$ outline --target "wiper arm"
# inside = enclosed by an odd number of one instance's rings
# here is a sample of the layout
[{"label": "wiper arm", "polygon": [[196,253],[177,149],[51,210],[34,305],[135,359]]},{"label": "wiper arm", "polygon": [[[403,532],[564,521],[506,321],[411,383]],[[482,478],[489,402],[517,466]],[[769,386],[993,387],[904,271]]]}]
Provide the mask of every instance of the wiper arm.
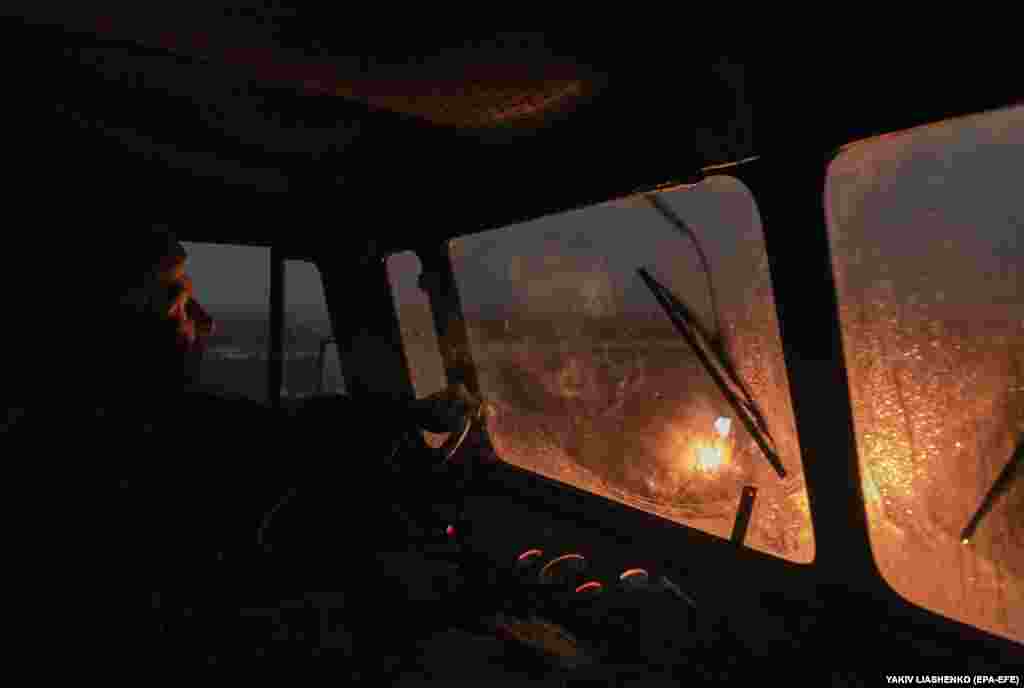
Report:
[{"label": "wiper arm", "polygon": [[762,414],[753,401],[753,395],[736,373],[734,364],[728,354],[721,335],[721,325],[717,298],[712,277],[710,261],[696,234],[676,212],[656,194],[647,194],[646,199],[663,217],[670,225],[691,242],[700,261],[706,280],[714,330],[709,333],[691,313],[689,325],[697,329],[708,345],[708,349],[716,355],[724,370],[738,390],[747,410],[752,416],[763,434],[774,443]]},{"label": "wiper arm", "polygon": [[755,441],[780,478],[785,478],[787,474],[779,456],[772,446],[775,442],[768,431],[762,414],[729,360],[718,348],[708,344],[710,338],[692,311],[667,288],[661,284],[644,268],[637,268],[638,273],[679,333],[687,342],[716,385]]},{"label": "wiper arm", "polygon": [[[717,299],[712,276],[710,262],[702,246],[693,230],[656,194],[648,194],[645,199],[663,216],[665,220],[690,241],[696,252],[707,282],[708,294],[715,333],[720,333],[721,329]],[[709,342],[718,343],[717,337],[709,337]]]},{"label": "wiper arm", "polygon": [[966,545],[974,535],[982,520],[993,508],[997,499],[1007,492],[1012,481],[1019,476],[1019,469],[1024,460],[1024,435],[1019,441],[1015,451],[1010,460],[1004,468],[984,498],[981,504],[961,533],[961,541]]}]

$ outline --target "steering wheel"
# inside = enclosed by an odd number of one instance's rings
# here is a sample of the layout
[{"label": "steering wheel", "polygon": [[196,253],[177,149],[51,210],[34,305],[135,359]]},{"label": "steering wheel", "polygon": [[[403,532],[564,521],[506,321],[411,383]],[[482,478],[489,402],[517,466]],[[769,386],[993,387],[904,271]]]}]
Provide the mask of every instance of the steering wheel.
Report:
[{"label": "steering wheel", "polygon": [[[440,479],[442,484],[450,483],[451,495],[458,499],[458,475],[447,475],[453,466],[460,463],[457,457],[477,421],[483,417],[483,403],[471,395],[459,384],[426,398],[402,403],[379,406],[369,413],[382,413],[389,416],[388,422],[373,424],[379,427],[390,427],[393,434],[390,449],[385,451],[383,468],[390,471],[403,483],[415,483],[417,478]],[[298,488],[291,487],[264,514],[257,532],[257,544],[264,550],[269,544],[265,537],[278,513],[289,505],[299,493]],[[324,422],[347,408],[339,402],[356,403],[346,398],[326,397],[308,404],[307,412],[314,423]],[[423,435],[423,430],[449,433],[441,447],[437,448],[428,445]]]},{"label": "steering wheel", "polygon": [[441,465],[448,465],[463,445],[477,417],[474,413],[474,415],[468,415],[463,421],[462,427],[460,430],[450,433],[440,448],[439,451],[441,458]]},{"label": "steering wheel", "polygon": [[[459,385],[454,385],[436,394],[398,406],[395,412],[403,416],[397,425],[403,429],[392,445],[387,463],[395,479],[396,495],[405,495],[405,499],[399,497],[392,505],[393,513],[415,530],[423,532],[424,542],[438,544],[445,542],[459,546],[465,525],[463,518],[466,489],[472,482],[474,462],[471,457],[463,457],[468,447],[477,443],[467,440],[484,417],[484,404]],[[429,446],[423,432],[449,433],[440,447]],[[440,517],[439,507],[446,512],[449,504],[455,513]]]}]

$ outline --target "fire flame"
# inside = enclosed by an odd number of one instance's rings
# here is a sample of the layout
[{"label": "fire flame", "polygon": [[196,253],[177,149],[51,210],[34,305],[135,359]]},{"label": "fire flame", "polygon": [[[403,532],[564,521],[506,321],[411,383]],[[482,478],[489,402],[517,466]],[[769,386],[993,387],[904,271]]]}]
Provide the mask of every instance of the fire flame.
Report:
[{"label": "fire flame", "polygon": [[715,436],[711,439],[698,439],[693,444],[693,450],[695,457],[695,462],[694,466],[697,471],[702,473],[711,474],[716,472],[727,464],[731,458],[730,446],[727,440],[731,426],[730,418],[720,417],[714,423]]},{"label": "fire flame", "polygon": [[723,451],[722,447],[699,443],[695,446],[696,462],[695,466],[698,471],[709,473],[713,472],[721,467],[724,461]]}]

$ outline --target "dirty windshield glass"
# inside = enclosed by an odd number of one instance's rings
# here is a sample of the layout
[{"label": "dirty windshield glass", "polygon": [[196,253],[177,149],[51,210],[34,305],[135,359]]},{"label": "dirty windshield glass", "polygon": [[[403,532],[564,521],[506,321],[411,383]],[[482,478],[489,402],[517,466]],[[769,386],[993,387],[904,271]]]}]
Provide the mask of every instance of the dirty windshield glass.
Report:
[{"label": "dirty windshield glass", "polygon": [[858,446],[874,556],[886,580],[907,599],[945,615],[1020,641],[1024,640],[1024,480],[1001,481],[987,510],[979,511],[1000,475],[1006,476],[1024,432],[1024,200],[1020,175],[1024,164],[1024,107],[946,122],[849,146],[831,165],[826,198]]},{"label": "dirty windshield glass", "polygon": [[[657,198],[697,236],[711,274],[710,284],[696,245],[645,198],[618,201],[452,241],[452,255],[482,389],[489,403],[489,428],[500,457],[519,467],[724,538],[732,535],[744,486],[758,490],[744,544],[801,563],[813,560],[813,537],[760,224],[752,198],[744,186],[733,178],[717,177],[695,186],[661,194]],[[782,479],[684,336],[680,335],[639,272],[639,268],[683,302],[729,360],[763,416],[785,471]]]}]

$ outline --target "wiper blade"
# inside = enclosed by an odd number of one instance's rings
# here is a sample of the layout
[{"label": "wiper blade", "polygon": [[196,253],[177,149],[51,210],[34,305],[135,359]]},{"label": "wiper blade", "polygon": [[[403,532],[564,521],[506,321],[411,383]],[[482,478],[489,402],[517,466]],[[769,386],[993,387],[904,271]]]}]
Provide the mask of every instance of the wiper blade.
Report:
[{"label": "wiper blade", "polygon": [[1024,460],[1024,435],[1019,441],[1015,451],[1010,460],[1004,468],[984,498],[981,504],[961,533],[961,541],[966,545],[974,535],[982,520],[993,508],[998,498],[1007,492],[1012,481],[1019,476],[1019,469]]},{"label": "wiper blade", "polygon": [[772,446],[775,442],[768,431],[762,414],[727,357],[709,343],[709,337],[692,311],[667,288],[661,284],[644,268],[637,268],[638,273],[679,333],[687,342],[700,362],[755,441],[780,478],[785,478],[787,474],[779,456]]},{"label": "wiper blade", "polygon": [[708,332],[697,319],[689,312],[689,326],[696,329],[720,362],[725,373],[740,392],[740,398],[748,412],[753,418],[762,432],[774,443],[763,416],[753,400],[753,395],[745,385],[736,372],[736,368],[725,347],[721,334],[721,325],[717,298],[712,275],[710,261],[696,234],[678,214],[657,194],[647,194],[646,199],[663,217],[666,221],[691,243],[699,259],[706,281],[714,328],[713,332]]},{"label": "wiper blade", "polygon": [[[645,197],[651,205],[663,216],[665,220],[691,242],[700,261],[707,283],[708,293],[715,332],[720,333],[721,329],[717,299],[712,276],[710,262],[701,244],[693,230],[656,194],[650,194]],[[714,343],[719,344],[717,336],[707,338]]]}]

